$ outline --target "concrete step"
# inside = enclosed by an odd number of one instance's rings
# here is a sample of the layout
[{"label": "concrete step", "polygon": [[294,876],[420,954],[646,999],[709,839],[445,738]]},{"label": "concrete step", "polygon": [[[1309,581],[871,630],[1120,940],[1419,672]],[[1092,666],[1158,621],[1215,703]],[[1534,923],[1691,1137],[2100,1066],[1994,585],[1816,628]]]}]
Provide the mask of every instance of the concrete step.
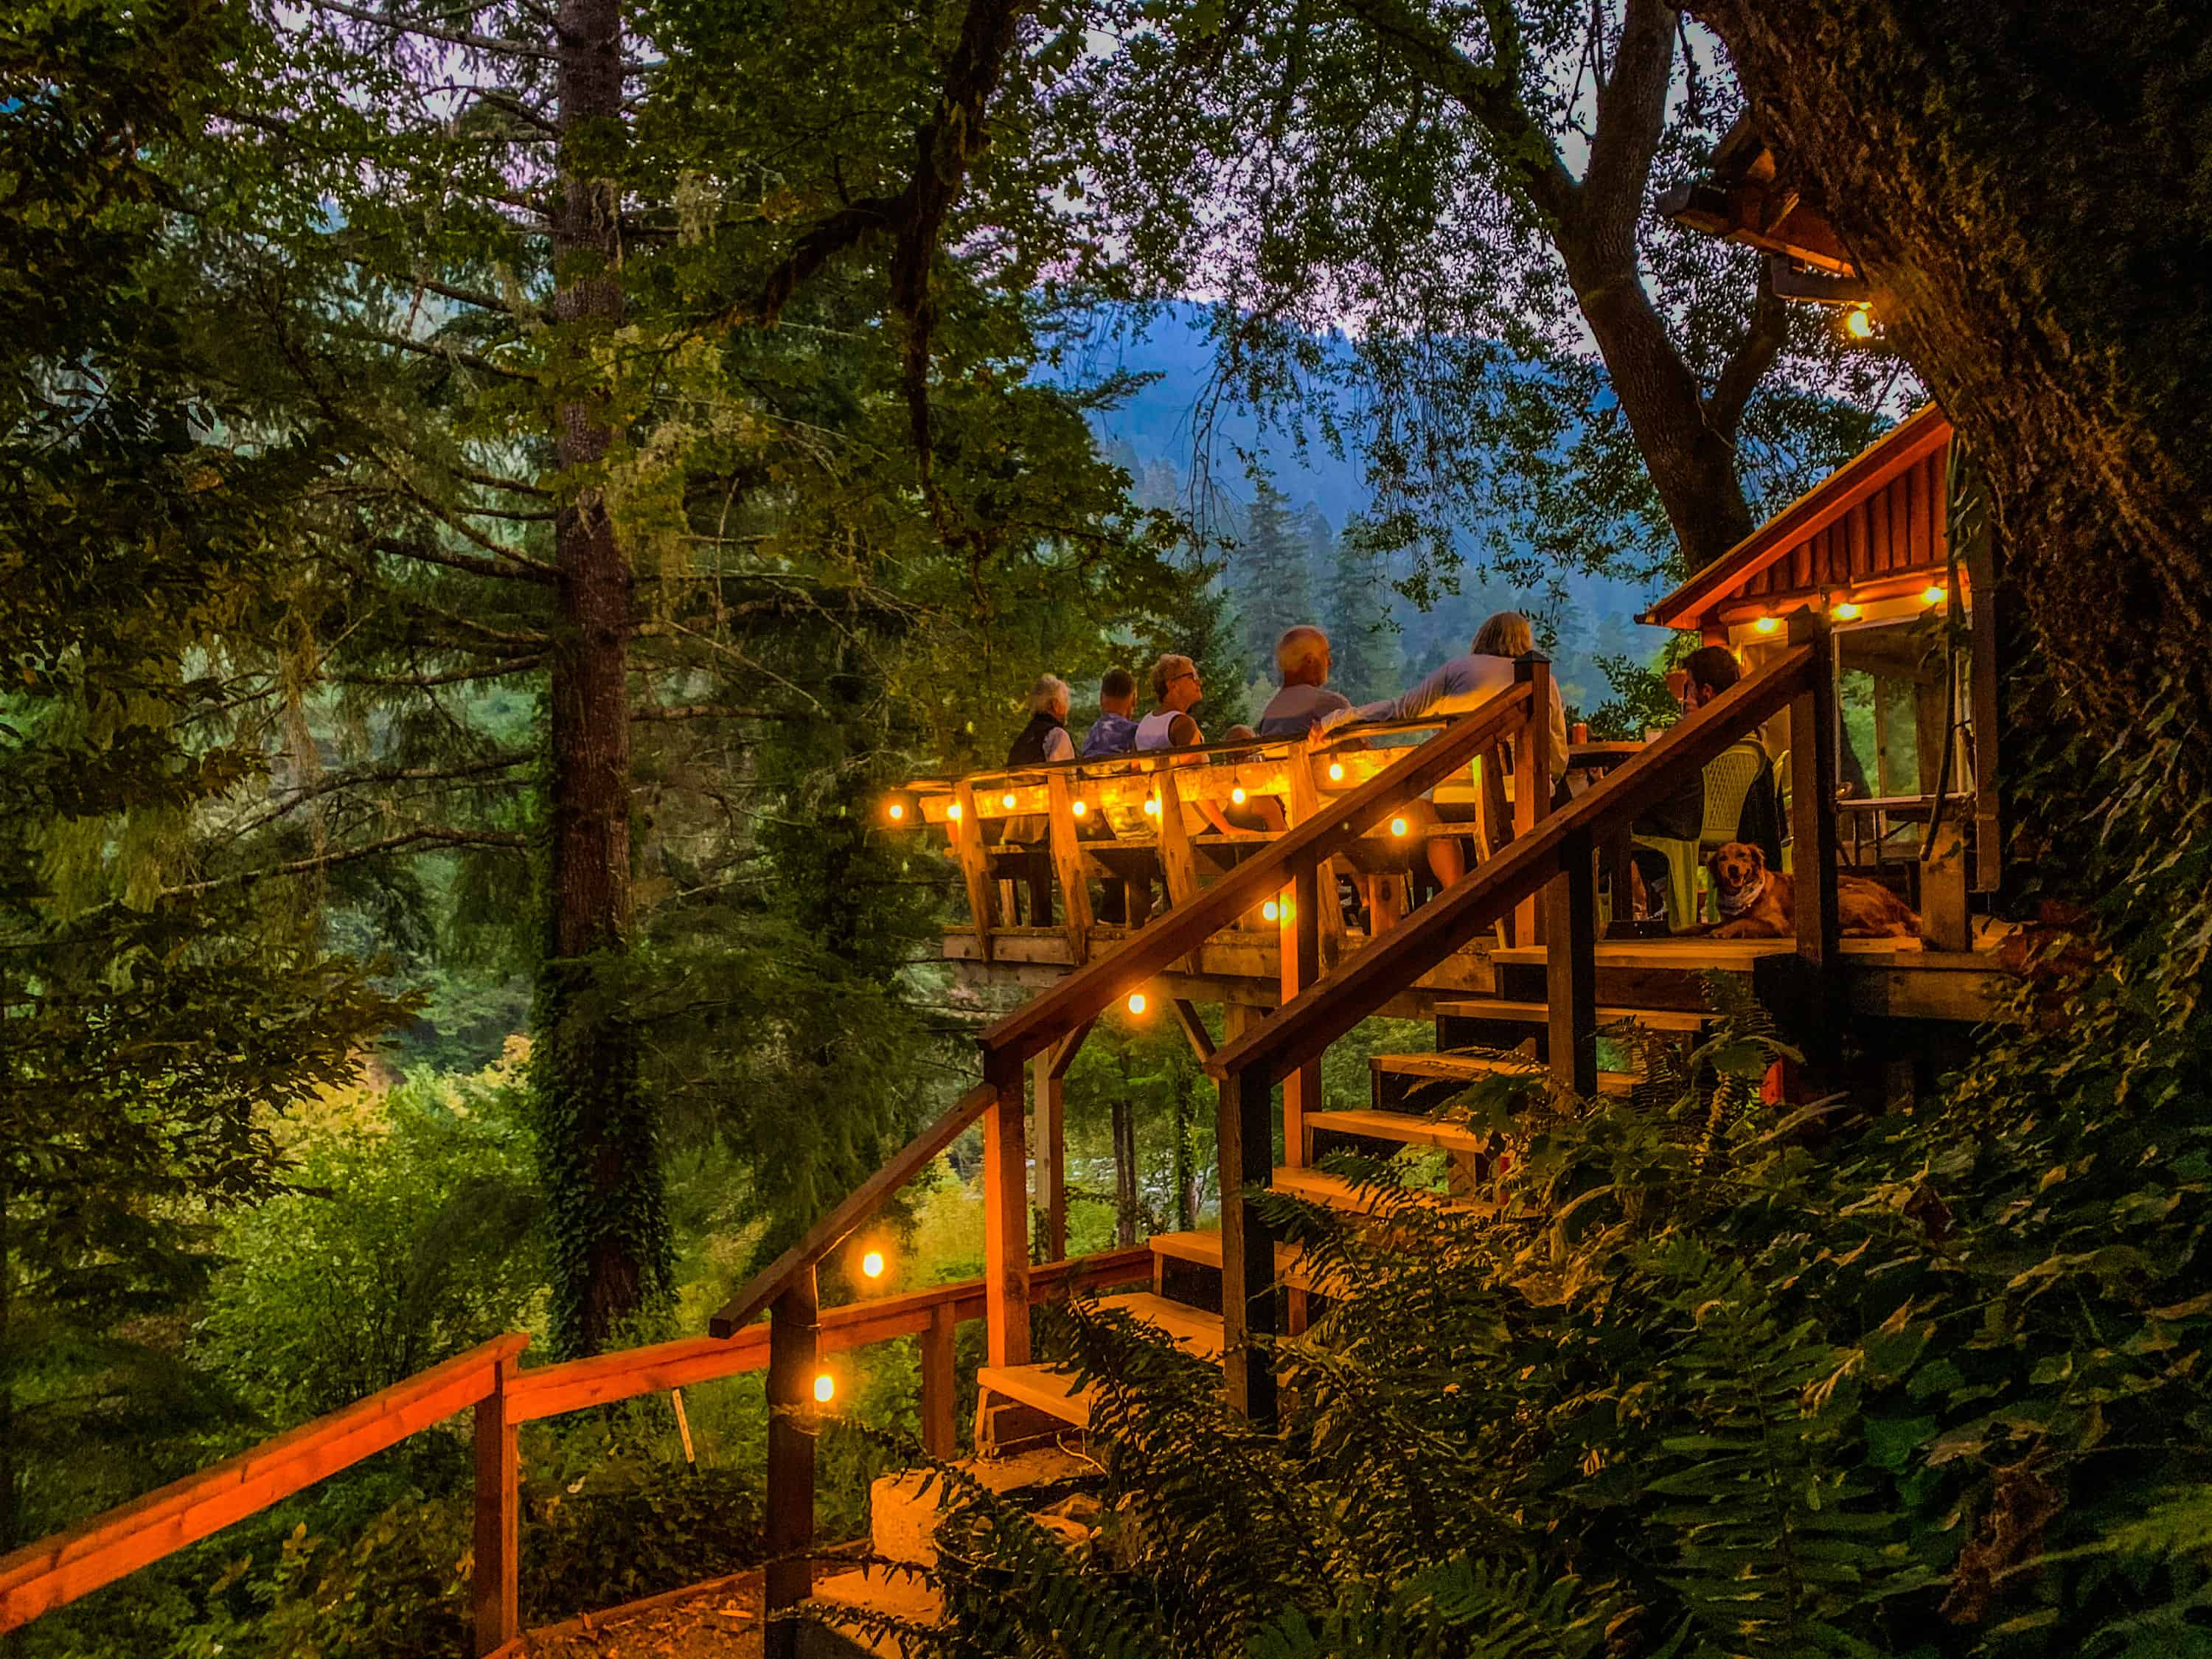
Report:
[{"label": "concrete step", "polygon": [[1439,1121],[1408,1112],[1358,1109],[1308,1112],[1304,1120],[1309,1130],[1322,1130],[1407,1145],[1428,1146],[1470,1156],[1486,1156],[1492,1148],[1493,1137],[1452,1122]]},{"label": "concrete step", "polygon": [[[1469,1084],[1496,1075],[1526,1076],[1532,1086],[1543,1086],[1548,1074],[1546,1066],[1523,1055],[1485,1055],[1447,1052],[1372,1055],[1371,1060],[1378,1105],[1385,1099],[1380,1082],[1383,1077],[1402,1078],[1417,1082],[1449,1081]],[[1625,1097],[1632,1091],[1637,1079],[1631,1073],[1601,1071],[1598,1075],[1599,1094]]]},{"label": "concrete step", "polygon": [[[883,1475],[871,1484],[871,1542],[875,1555],[887,1560],[928,1566],[938,1559],[933,1536],[949,1494],[946,1482],[933,1469],[911,1469]],[[1095,1464],[1057,1448],[1043,1448],[1005,1456],[962,1458],[955,1465],[967,1478],[1000,1497],[1047,1491],[1096,1476]]]},{"label": "concrete step", "polygon": [[[1493,1000],[1438,1002],[1433,1010],[1437,1017],[1486,1020],[1518,1024],[1547,1025],[1550,1010],[1547,1003]],[[1686,1010],[1601,1006],[1595,1012],[1600,1028],[1630,1022],[1652,1030],[1697,1033],[1711,1017]]]}]

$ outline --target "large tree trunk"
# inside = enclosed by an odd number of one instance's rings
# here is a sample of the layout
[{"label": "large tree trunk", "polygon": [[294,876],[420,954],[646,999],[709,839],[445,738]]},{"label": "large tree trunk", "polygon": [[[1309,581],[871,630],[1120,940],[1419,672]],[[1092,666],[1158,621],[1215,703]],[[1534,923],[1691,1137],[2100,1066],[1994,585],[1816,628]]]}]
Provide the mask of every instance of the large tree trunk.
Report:
[{"label": "large tree trunk", "polygon": [[1875,315],[1950,416],[1984,477],[2011,582],[2063,689],[2094,728],[2135,739],[2169,706],[2183,723],[2166,731],[2188,781],[2202,787],[2212,770],[2212,310],[2203,258],[2212,211],[2203,185],[2212,155],[2206,97],[2212,64],[2201,8],[2096,5],[2069,0],[1690,0],[1727,43],[1762,129],[1803,194],[1824,210],[1874,286]]},{"label": "large tree trunk", "polygon": [[[627,641],[631,621],[631,571],[599,492],[587,484],[562,507],[557,524],[559,634],[550,659],[550,835],[547,963],[541,975],[537,1017],[539,1155],[552,1212],[556,1337],[565,1350],[587,1353],[603,1346],[617,1326],[666,1291],[668,1249],[657,1124],[642,1090],[637,1039],[628,1017],[622,970],[631,930],[630,746]],[[564,142],[553,234],[557,267],[555,312],[562,324],[587,338],[611,334],[622,318],[618,189],[592,161],[622,115],[621,0],[562,0],[559,14],[558,106]],[[588,474],[605,456],[611,439],[601,402],[585,394],[566,399],[556,409],[556,453],[560,467]]]}]

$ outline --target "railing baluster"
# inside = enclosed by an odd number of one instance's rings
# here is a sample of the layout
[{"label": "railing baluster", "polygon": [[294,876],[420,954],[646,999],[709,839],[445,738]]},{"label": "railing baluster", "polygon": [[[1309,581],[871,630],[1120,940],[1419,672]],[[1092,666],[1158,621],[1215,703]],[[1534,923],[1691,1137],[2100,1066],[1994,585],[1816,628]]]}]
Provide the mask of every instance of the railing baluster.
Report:
[{"label": "railing baluster", "polygon": [[1073,814],[1073,797],[1067,777],[1056,770],[1048,777],[1048,843],[1060,889],[1063,923],[1069,942],[1072,965],[1079,968],[1088,961],[1094,920],[1086,874]]},{"label": "railing baluster", "polygon": [[1061,1046],[1056,1045],[1036,1054],[1030,1066],[1033,1103],[1030,1158],[1034,1174],[1033,1211],[1042,1218],[1043,1260],[1057,1261],[1066,1255],[1066,1193],[1064,1160],[1064,1090]]},{"label": "railing baluster", "polygon": [[982,960],[988,963],[994,959],[994,898],[988,853],[983,843],[981,821],[972,787],[965,780],[956,786],[953,795],[960,817],[946,827],[957,859],[971,911],[971,923],[977,938]]},{"label": "railing baluster", "polygon": [[920,1337],[921,1385],[921,1434],[924,1448],[934,1457],[949,1460],[957,1451],[955,1401],[957,1321],[952,1305],[944,1303],[931,1310],[928,1328]]},{"label": "railing baluster", "polygon": [[811,1593],[815,1495],[815,1444],[817,1428],[814,1389],[819,1348],[819,1310],[817,1271],[811,1262],[796,1273],[772,1304],[766,1394],[769,1408],[764,1543],[769,1559],[764,1583],[766,1659],[798,1659],[802,1625],[778,1616],[807,1598]]},{"label": "railing baluster", "polygon": [[[1516,840],[1532,835],[1537,824],[1548,814],[1551,788],[1550,764],[1550,662],[1543,653],[1533,651],[1516,660],[1515,677],[1530,684],[1531,695],[1526,724],[1515,741],[1513,820]],[[1542,908],[1534,894],[1514,910],[1514,943],[1520,946],[1543,942]]]},{"label": "railing baluster", "polygon": [[[1280,987],[1285,1003],[1316,982],[1321,975],[1322,910],[1339,902],[1333,881],[1322,889],[1328,866],[1305,862],[1294,872],[1291,902],[1281,934]],[[1303,1168],[1309,1160],[1309,1140],[1304,1124],[1306,1114],[1322,1109],[1320,1061],[1316,1059],[1284,1080],[1284,1153],[1286,1165]]]}]

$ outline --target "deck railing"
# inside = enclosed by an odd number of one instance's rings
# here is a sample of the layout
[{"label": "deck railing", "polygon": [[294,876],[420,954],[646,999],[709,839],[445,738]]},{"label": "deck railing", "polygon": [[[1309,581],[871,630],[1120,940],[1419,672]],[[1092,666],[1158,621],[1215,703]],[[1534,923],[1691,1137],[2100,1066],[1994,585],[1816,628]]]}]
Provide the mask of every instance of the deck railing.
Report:
[{"label": "deck railing", "polygon": [[[519,1363],[529,1337],[507,1334],[343,1409],[301,1425],[244,1453],[0,1559],[0,1632],[3,1635],[465,1412],[472,1412],[475,1480],[471,1597],[475,1652],[481,1656],[520,1651],[519,1431],[523,1424],[763,1369],[770,1363],[771,1331],[751,1326],[732,1339],[690,1339],[525,1370]],[[816,1352],[827,1355],[905,1335],[921,1337],[921,1439],[939,1456],[955,1452],[955,1336],[957,1325],[984,1316],[988,1286],[979,1279],[840,1305],[820,1315]],[[1151,1258],[1138,1248],[1030,1268],[1036,1288],[1102,1289],[1147,1279]]]},{"label": "deck railing", "polygon": [[1318,1060],[1329,1045],[1510,909],[1541,894],[1549,921],[1546,945],[1550,1063],[1555,1081],[1583,1097],[1595,1092],[1596,852],[1602,840],[1625,834],[1634,817],[1658,805],[1742,736],[1787,708],[1799,776],[1791,805],[1796,872],[1796,941],[1808,1017],[1798,1022],[1814,1031],[1834,1029],[1839,929],[1836,884],[1835,711],[1830,637],[1824,620],[1805,611],[1793,614],[1786,651],[1699,709],[1395,929],[1210,1056],[1206,1067],[1220,1083],[1218,1138],[1223,1211],[1224,1366],[1231,1402],[1257,1422],[1275,1419],[1275,1386],[1264,1340],[1274,1330],[1275,1241],[1251,1195],[1272,1180],[1272,1086]]}]

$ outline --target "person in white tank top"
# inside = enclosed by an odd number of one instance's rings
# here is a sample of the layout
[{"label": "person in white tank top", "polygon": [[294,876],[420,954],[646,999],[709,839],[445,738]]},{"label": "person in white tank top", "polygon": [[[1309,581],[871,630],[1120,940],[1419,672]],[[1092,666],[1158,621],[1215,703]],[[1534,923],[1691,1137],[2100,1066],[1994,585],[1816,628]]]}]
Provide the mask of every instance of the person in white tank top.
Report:
[{"label": "person in white tank top", "polygon": [[1202,685],[1194,663],[1187,656],[1171,653],[1159,658],[1152,675],[1158,707],[1139,722],[1133,746],[1141,752],[1201,745],[1204,735],[1188,711],[1202,699]]}]

